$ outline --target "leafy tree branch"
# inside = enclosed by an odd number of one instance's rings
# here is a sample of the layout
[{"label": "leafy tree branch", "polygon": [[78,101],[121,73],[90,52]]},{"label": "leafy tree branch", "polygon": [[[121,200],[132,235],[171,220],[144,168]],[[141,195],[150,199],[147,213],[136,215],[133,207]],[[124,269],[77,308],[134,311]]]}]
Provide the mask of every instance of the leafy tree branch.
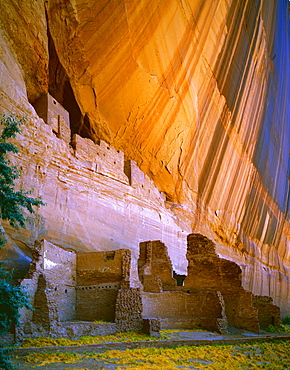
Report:
[{"label": "leafy tree branch", "polygon": [[[15,180],[20,177],[20,172],[17,166],[13,166],[7,157],[8,153],[19,153],[18,148],[8,140],[15,138],[20,131],[20,126],[25,123],[25,118],[20,118],[13,114],[7,116],[3,113],[0,123],[0,216],[0,220],[9,222],[11,226],[16,228],[21,227],[25,228],[25,223],[26,219],[23,213],[25,209],[31,213],[35,213],[33,207],[38,207],[44,204],[40,197],[34,198],[30,196],[31,191],[15,190]],[[12,274],[5,269],[5,262],[0,262],[0,335],[8,334],[14,325],[18,326],[20,317],[19,310],[24,307],[30,308],[29,297],[26,291],[23,287],[13,283]],[[7,349],[0,348],[0,368],[7,370],[13,369],[13,365],[9,360],[7,353]],[[4,247],[6,242],[4,229],[0,227],[0,249]]]}]

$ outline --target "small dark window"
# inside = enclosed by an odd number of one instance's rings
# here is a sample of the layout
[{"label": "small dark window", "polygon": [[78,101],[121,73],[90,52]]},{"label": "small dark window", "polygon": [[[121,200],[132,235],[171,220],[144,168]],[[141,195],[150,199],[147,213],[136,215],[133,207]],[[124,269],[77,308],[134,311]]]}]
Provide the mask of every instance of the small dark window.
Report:
[{"label": "small dark window", "polygon": [[105,252],[104,259],[105,261],[114,260],[115,255],[115,251],[111,251],[109,252]]},{"label": "small dark window", "polygon": [[173,277],[177,282],[177,286],[183,286],[185,277],[187,276],[185,275],[180,275],[174,272],[176,271],[173,271],[173,272]]}]

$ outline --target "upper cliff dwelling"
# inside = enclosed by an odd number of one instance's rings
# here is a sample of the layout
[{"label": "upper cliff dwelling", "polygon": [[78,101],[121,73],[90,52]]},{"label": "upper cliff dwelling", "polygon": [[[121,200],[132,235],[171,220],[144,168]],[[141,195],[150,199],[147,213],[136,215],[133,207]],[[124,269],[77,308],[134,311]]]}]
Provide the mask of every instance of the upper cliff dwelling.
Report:
[{"label": "upper cliff dwelling", "polygon": [[[106,332],[131,329],[138,330],[145,324],[148,332],[164,327],[191,328],[195,326],[222,331],[232,326],[255,331],[279,320],[279,308],[282,317],[290,313],[289,134],[290,130],[289,95],[289,14],[287,1],[237,1],[181,0],[129,2],[119,1],[5,1],[0,1],[0,113],[14,113],[28,118],[15,142],[20,151],[10,158],[22,172],[16,187],[33,190],[33,196],[41,196],[46,205],[27,217],[27,229],[16,229],[1,221],[7,234],[7,245],[0,253],[0,258],[14,268],[16,277],[30,283],[35,310],[25,313],[18,337],[39,334],[43,331],[57,335],[76,336],[80,333],[96,333],[101,329],[92,324],[93,319],[107,321]],[[78,327],[74,320],[85,320]]]}]

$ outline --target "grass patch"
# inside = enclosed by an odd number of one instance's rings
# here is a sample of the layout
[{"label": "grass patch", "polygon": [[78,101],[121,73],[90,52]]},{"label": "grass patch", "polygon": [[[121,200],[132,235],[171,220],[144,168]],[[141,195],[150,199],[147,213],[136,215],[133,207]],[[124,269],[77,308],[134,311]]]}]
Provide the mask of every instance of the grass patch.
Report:
[{"label": "grass patch", "polygon": [[287,315],[283,317],[281,321],[282,324],[286,325],[290,325],[290,315]]},{"label": "grass patch", "polygon": [[290,329],[289,327],[282,324],[278,325],[280,326],[275,326],[271,325],[267,327],[266,331],[275,333],[279,332],[278,333],[286,332],[284,333],[290,333]]},{"label": "grass patch", "polygon": [[105,324],[112,323],[112,322],[101,320],[94,320],[93,323],[96,324]]},{"label": "grass patch", "polygon": [[78,354],[57,353],[31,354],[26,357],[26,362],[46,364],[53,362],[74,362],[86,358],[93,358],[97,361],[102,361],[106,364],[117,365],[116,370],[171,370],[179,368],[188,369],[193,368],[197,369],[216,370],[266,369],[271,370],[276,370],[289,369],[290,357],[290,341],[277,341],[275,342],[260,342],[248,344],[230,345],[200,346],[193,347],[185,346],[165,349],[163,348],[150,348],[128,349],[124,351],[112,350],[100,354],[88,353],[82,355]]}]

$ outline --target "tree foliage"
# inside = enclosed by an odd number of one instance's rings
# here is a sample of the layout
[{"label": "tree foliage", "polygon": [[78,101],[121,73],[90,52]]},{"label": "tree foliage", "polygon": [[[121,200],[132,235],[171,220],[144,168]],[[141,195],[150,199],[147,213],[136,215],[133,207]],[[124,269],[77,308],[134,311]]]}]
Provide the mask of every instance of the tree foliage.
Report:
[{"label": "tree foliage", "polygon": [[[44,204],[40,198],[34,198],[30,196],[31,191],[27,192],[22,189],[18,190],[15,189],[15,180],[20,177],[20,172],[17,166],[13,166],[7,157],[8,153],[18,153],[18,148],[8,140],[15,138],[16,134],[20,132],[20,126],[25,123],[25,118],[19,118],[18,116],[11,114],[7,116],[3,114],[0,123],[0,216],[0,220],[7,221],[15,228],[22,227],[24,228],[26,219],[23,213],[25,209],[34,214],[33,206],[39,207]],[[5,263],[0,262],[0,335],[8,334],[13,326],[18,325],[20,316],[19,311],[22,307],[30,308],[29,297],[25,289],[21,286],[12,283],[12,274],[5,269]],[[8,370],[12,369],[13,367],[7,356],[7,350],[0,348],[0,368]],[[6,242],[4,229],[0,230],[0,248],[4,247]]]},{"label": "tree foliage", "polygon": [[[7,141],[12,138],[15,138],[16,134],[20,132],[20,125],[24,124],[26,118],[19,118],[18,116],[11,114],[6,117],[3,113],[1,121],[2,131],[0,135],[0,219],[7,221],[14,227],[25,227],[25,222],[26,220],[23,214],[23,209],[27,209],[30,213],[34,213],[33,205],[38,207],[43,204],[40,198],[36,198],[30,197],[31,191],[24,191],[23,189],[15,190],[15,180],[20,176],[20,172],[17,166],[13,166],[7,156],[9,152],[15,153],[19,152],[18,148],[12,143]],[[0,240],[0,246],[6,244],[3,236]],[[0,230],[0,235],[4,235],[3,231]]]}]

